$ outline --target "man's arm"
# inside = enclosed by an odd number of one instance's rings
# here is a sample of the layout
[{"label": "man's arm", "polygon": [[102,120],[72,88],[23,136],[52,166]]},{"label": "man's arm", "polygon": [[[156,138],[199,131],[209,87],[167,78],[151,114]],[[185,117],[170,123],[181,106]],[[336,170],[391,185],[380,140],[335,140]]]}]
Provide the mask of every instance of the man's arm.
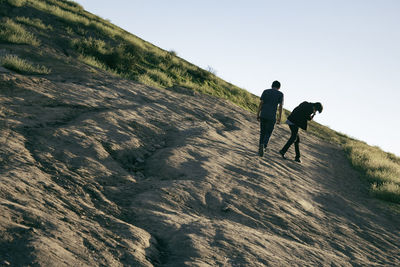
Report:
[{"label": "man's arm", "polygon": [[260,100],[260,102],[257,113],[257,119],[259,122],[260,118],[260,114],[263,104],[263,100]]},{"label": "man's arm", "polygon": [[283,107],[283,102],[282,104],[278,104],[278,115],[277,124],[280,124],[281,122],[282,111]]},{"label": "man's arm", "polygon": [[313,116],[314,117],[316,113],[315,109],[312,114],[310,116],[310,120],[313,120]]},{"label": "man's arm", "polygon": [[315,117],[316,111],[314,107],[313,107],[309,110],[311,111],[312,109],[312,111],[308,120],[311,120],[309,121],[313,120],[314,115]]},{"label": "man's arm", "polygon": [[277,124],[280,124],[281,122],[282,112],[283,108],[284,98],[282,94],[282,99],[281,103],[278,104],[278,115]]}]

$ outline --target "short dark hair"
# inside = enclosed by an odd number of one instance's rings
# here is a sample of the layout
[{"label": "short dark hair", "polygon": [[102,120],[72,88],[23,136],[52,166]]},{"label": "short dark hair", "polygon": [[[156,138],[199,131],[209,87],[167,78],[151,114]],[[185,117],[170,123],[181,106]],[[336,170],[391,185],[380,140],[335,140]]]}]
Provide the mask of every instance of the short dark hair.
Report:
[{"label": "short dark hair", "polygon": [[320,113],[322,112],[323,108],[322,104],[320,102],[316,102],[315,104],[314,102],[314,106],[316,110]]},{"label": "short dark hair", "polygon": [[281,85],[279,81],[275,80],[272,84],[272,88],[275,88],[280,89]]}]

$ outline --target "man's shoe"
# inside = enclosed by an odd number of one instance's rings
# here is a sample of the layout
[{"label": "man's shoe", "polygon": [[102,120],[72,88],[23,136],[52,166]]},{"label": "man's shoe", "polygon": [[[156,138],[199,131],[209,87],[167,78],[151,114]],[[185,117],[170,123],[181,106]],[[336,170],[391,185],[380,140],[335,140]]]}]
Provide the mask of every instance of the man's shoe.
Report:
[{"label": "man's shoe", "polygon": [[262,146],[260,146],[259,149],[258,153],[260,157],[263,157],[264,153],[264,150]]},{"label": "man's shoe", "polygon": [[281,149],[279,152],[284,160],[285,158],[286,160],[285,154]]},{"label": "man's shoe", "polygon": [[300,158],[295,158],[295,161],[301,163],[301,162]]}]

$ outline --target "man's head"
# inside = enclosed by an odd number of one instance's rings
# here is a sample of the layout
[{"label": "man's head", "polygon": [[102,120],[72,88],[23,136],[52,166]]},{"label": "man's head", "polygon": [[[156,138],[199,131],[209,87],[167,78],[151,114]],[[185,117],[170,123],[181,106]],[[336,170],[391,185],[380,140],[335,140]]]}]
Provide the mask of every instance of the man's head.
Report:
[{"label": "man's head", "polygon": [[279,81],[275,81],[273,82],[271,87],[276,89],[280,89],[281,85]]},{"label": "man's head", "polygon": [[314,102],[314,109],[320,113],[322,112],[323,108],[322,104],[320,102],[316,102],[315,104]]}]

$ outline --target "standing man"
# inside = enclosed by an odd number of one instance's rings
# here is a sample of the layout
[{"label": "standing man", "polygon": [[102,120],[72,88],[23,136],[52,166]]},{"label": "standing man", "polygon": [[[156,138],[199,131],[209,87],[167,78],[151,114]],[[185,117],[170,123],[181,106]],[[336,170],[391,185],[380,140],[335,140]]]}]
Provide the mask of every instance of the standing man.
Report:
[{"label": "standing man", "polygon": [[304,101],[300,105],[296,107],[288,117],[286,123],[288,124],[291,131],[291,135],[289,139],[283,148],[279,152],[284,159],[286,159],[285,154],[289,148],[294,142],[295,146],[295,151],[296,155],[295,157],[295,161],[300,162],[300,151],[299,147],[300,139],[298,133],[299,127],[303,129],[303,130],[307,130],[308,121],[312,120],[315,115],[317,110],[320,114],[324,108],[320,102],[312,103]]},{"label": "standing man", "polygon": [[[279,91],[281,85],[279,81],[274,81],[272,84],[272,89],[264,90],[261,96],[257,114],[257,119],[260,123],[260,129],[259,150],[258,152],[261,158],[264,154],[264,150],[266,150],[268,143],[276,122],[279,124],[281,120],[283,101],[284,97],[283,93]],[[276,118],[276,112],[279,104],[278,121]]]}]

